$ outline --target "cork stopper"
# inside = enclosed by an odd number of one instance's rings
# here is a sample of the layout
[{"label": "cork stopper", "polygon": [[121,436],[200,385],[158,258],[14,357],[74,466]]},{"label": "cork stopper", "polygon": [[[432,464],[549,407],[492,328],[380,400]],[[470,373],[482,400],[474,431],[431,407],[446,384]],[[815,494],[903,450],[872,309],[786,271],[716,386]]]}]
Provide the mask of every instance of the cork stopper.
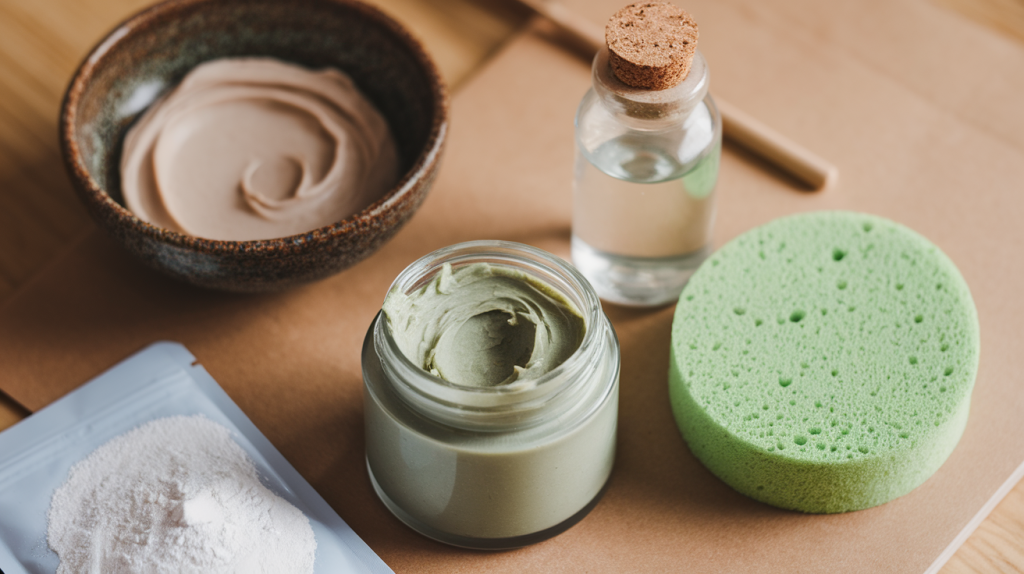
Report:
[{"label": "cork stopper", "polygon": [[642,1],[634,3],[622,9],[610,18],[605,31],[606,42],[609,50],[609,62],[616,77],[622,82],[632,87],[653,90],[662,90],[676,86],[688,76],[695,53],[698,37],[697,24],[687,12],[667,2]]}]

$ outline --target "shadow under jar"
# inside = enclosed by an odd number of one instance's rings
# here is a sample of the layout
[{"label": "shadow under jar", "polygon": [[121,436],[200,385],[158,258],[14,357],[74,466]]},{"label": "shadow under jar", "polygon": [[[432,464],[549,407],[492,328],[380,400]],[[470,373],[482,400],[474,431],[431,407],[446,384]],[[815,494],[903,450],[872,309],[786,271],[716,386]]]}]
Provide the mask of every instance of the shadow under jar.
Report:
[{"label": "shadow under jar", "polygon": [[391,289],[410,295],[431,282],[448,263],[453,269],[479,263],[508,267],[548,286],[580,312],[586,328],[579,347],[560,365],[530,382],[482,387],[456,384],[431,374],[402,353],[385,313],[379,313],[367,333],[362,351],[367,464],[375,492],[394,515],[419,533],[447,544],[478,549],[509,549],[531,544],[558,535],[582,519],[597,503],[606,486],[614,461],[618,406],[619,350],[617,338],[591,286],[573,267],[546,252],[520,244],[494,241],[457,244],[430,254],[410,265],[396,279]]}]

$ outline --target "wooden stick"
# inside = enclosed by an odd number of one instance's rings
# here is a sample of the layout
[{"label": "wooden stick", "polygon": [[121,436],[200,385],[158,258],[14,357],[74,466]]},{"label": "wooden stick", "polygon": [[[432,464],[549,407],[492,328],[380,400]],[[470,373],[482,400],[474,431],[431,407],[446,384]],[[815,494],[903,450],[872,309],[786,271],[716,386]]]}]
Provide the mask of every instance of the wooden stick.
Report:
[{"label": "wooden stick", "polygon": [[834,184],[838,176],[838,171],[836,167],[811,151],[779,133],[726,101],[715,97],[715,102],[722,116],[724,136],[815,190],[824,189]]},{"label": "wooden stick", "polygon": [[[838,175],[836,167],[811,151],[777,132],[748,114],[715,96],[715,101],[722,116],[724,136],[814,190],[823,189],[835,183]],[[550,22],[573,43],[592,55],[606,45],[602,28],[576,15],[556,0],[516,0]]]}]

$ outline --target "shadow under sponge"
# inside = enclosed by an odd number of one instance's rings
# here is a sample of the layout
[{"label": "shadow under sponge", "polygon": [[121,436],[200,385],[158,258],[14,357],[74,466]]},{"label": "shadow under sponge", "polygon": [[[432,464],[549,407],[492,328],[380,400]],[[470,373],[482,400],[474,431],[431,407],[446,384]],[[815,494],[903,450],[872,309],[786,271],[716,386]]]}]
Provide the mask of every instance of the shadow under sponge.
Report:
[{"label": "shadow under sponge", "polygon": [[694,455],[719,478],[742,494],[778,507],[814,513],[846,512],[878,505],[912,491],[934,473],[948,457],[963,434],[978,365],[980,342],[977,315],[968,287],[951,260],[925,238],[903,226],[875,216],[849,212],[816,212],[781,218],[739,236],[708,259],[692,277],[679,300],[673,323],[669,376],[670,399],[677,424]]}]

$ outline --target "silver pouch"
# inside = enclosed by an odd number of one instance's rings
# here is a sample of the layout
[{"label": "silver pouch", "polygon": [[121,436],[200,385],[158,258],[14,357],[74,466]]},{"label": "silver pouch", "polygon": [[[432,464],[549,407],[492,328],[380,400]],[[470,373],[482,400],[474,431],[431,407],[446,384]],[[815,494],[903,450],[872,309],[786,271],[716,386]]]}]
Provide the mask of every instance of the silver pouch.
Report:
[{"label": "silver pouch", "polygon": [[252,459],[265,486],[307,514],[317,541],[315,573],[392,573],[391,569],[368,547],[268,441],[201,365],[194,365],[195,358],[182,344],[160,341],[135,354],[94,379],[0,434],[0,572],[7,574],[54,574],[60,561],[46,543],[47,515],[53,492],[66,480],[70,467],[113,438],[151,420],[176,415],[201,415],[230,429],[235,440]]}]

